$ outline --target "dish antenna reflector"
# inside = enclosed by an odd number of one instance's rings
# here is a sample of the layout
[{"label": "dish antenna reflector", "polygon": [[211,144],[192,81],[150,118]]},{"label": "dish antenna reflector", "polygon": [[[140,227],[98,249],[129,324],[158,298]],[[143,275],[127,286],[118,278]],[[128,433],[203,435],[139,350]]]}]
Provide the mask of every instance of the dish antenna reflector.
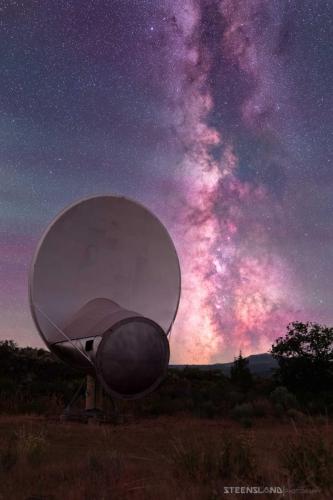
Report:
[{"label": "dish antenna reflector", "polygon": [[136,398],[152,391],[165,376],[169,360],[169,344],[167,336],[170,331],[177,312],[180,296],[180,267],[175,247],[166,229],[158,219],[142,205],[123,197],[111,196],[98,196],[81,200],[63,211],[49,226],[40,241],[32,263],[29,282],[30,303],[32,315],[39,333],[51,351],[73,366],[82,369],[88,374],[95,376],[112,396],[125,399]]}]

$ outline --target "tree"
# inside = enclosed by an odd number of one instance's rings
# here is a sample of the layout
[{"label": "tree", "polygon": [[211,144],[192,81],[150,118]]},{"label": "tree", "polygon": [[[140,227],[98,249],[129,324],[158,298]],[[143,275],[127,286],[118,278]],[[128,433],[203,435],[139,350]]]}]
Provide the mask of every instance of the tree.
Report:
[{"label": "tree", "polygon": [[300,392],[314,392],[331,390],[333,381],[333,328],[315,323],[310,323],[292,322],[287,327],[287,334],[283,337],[279,337],[272,346],[271,355],[279,362],[279,375],[282,383],[292,390]]},{"label": "tree", "polygon": [[249,368],[249,362],[245,357],[244,359],[240,350],[239,357],[235,358],[230,372],[230,377],[232,382],[243,391],[247,391],[251,387],[252,383],[252,375]]},{"label": "tree", "polygon": [[4,340],[0,342],[0,378],[4,374],[6,375],[10,373],[15,373],[15,364],[14,360],[15,360],[17,356],[18,348],[17,344],[11,340]]}]

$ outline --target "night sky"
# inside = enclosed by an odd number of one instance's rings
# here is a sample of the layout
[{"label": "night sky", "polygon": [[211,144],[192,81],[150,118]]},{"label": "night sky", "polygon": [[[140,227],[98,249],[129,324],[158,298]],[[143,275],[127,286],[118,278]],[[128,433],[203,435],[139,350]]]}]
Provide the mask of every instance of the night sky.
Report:
[{"label": "night sky", "polygon": [[203,363],[231,360],[241,348],[244,354],[266,352],[276,337],[283,334],[289,320],[309,320],[333,324],[333,175],[331,158],[333,121],[332,106],[333,71],[332,44],[333,1],[327,0],[202,0],[121,0],[1,0],[0,15],[0,338],[12,338],[21,345],[43,345],[30,318],[27,294],[27,274],[34,249],[46,224],[65,206],[88,194],[115,193],[133,197],[154,211],[168,227],[181,258],[183,284],[180,310],[171,335],[172,362]]}]

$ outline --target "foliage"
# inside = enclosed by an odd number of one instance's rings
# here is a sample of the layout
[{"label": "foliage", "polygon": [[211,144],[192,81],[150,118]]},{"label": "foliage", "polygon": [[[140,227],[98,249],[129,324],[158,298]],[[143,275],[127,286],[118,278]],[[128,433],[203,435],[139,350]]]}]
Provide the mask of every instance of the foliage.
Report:
[{"label": "foliage", "polygon": [[283,386],[279,386],[271,393],[270,398],[274,405],[283,407],[283,410],[287,410],[291,408],[294,408],[298,406],[297,400],[295,396],[287,390],[287,388]]},{"label": "foliage", "polygon": [[306,421],[306,415],[298,410],[293,408],[290,408],[286,413],[288,417],[289,417],[296,422],[301,423]]},{"label": "foliage", "polygon": [[82,375],[60,361],[51,353],[43,349],[25,348],[20,348],[12,341],[5,340],[0,342],[0,410],[4,412],[15,413],[29,412],[42,413],[50,409],[50,402],[54,408],[63,406],[71,397],[80,380]]},{"label": "foliage", "polygon": [[271,412],[272,409],[269,401],[265,399],[258,399],[253,401],[253,415],[256,417],[263,417],[268,416]]},{"label": "foliage", "polygon": [[254,413],[252,404],[248,403],[242,403],[244,404],[237,405],[232,409],[231,413],[232,417],[239,420],[242,419],[252,417]]},{"label": "foliage", "polygon": [[[196,367],[170,368],[165,379],[158,389],[142,400],[118,402],[120,413],[124,415],[156,417],[160,415],[192,414],[201,418],[215,418],[232,416],[245,426],[252,425],[252,418],[270,415],[284,416],[289,409],[301,410],[306,413],[333,414],[333,396],[331,390],[297,393],[297,400],[289,383],[281,385],[280,380],[254,377],[249,374],[248,362],[240,355],[235,359],[229,378],[218,368],[204,369]],[[72,398],[84,375],[64,364],[51,353],[43,349],[19,348],[13,341],[2,341],[0,345],[0,410],[4,413],[30,413],[59,415]],[[112,406],[106,397],[105,407]],[[77,404],[82,406],[83,398]]]},{"label": "foliage", "polygon": [[295,322],[288,325],[287,329],[287,333],[285,337],[279,337],[272,346],[271,353],[279,364],[279,374],[281,383],[293,391],[304,394],[304,390],[314,393],[320,391],[331,390],[333,382],[333,329],[316,323],[307,323]]},{"label": "foliage", "polygon": [[234,359],[234,362],[231,368],[230,375],[231,380],[240,390],[244,391],[248,391],[252,385],[252,375],[249,368],[249,363],[248,359],[244,358],[240,352],[238,357]]}]

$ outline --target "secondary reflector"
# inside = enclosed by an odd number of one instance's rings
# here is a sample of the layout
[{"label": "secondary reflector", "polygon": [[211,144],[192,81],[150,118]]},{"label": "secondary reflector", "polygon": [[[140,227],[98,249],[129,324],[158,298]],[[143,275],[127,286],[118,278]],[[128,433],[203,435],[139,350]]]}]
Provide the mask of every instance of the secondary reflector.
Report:
[{"label": "secondary reflector", "polygon": [[82,200],[63,211],[47,229],[40,242],[32,263],[29,284],[31,311],[38,330],[48,347],[64,360],[73,365],[97,376],[112,395],[124,398],[138,397],[152,390],[164,376],[169,360],[169,347],[167,337],[176,315],[180,296],[180,269],[176,250],[166,229],[152,213],[141,205],[124,197],[110,196],[99,196]]}]

